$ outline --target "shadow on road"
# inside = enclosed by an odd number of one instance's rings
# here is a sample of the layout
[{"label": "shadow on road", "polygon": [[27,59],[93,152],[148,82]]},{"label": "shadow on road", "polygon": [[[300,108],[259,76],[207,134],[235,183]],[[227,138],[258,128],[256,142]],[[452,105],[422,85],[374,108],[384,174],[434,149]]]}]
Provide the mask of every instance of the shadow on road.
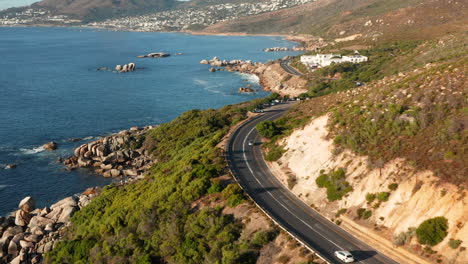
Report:
[{"label": "shadow on road", "polygon": [[355,250],[357,251],[350,251],[350,252],[354,257],[356,262],[357,261],[362,261],[371,258],[376,255],[377,255],[377,252],[373,251],[359,251]]}]

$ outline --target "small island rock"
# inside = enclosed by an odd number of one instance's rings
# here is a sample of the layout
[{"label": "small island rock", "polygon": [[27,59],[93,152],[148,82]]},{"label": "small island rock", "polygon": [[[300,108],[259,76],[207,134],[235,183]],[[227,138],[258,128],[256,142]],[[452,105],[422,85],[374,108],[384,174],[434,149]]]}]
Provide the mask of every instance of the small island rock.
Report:
[{"label": "small island rock", "polygon": [[57,149],[58,145],[56,142],[50,142],[43,145],[43,147],[44,149],[49,151],[53,151]]}]

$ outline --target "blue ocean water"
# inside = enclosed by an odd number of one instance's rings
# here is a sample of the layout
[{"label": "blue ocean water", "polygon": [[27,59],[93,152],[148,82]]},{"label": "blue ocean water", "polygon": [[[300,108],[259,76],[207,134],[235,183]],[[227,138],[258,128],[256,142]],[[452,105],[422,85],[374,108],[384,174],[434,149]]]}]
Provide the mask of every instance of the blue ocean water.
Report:
[{"label": "blue ocean water", "polygon": [[[226,72],[209,73],[207,65],[200,65],[199,61],[217,56],[221,59],[239,59],[263,62],[296,53],[292,52],[262,52],[263,48],[278,46],[292,47],[294,43],[286,41],[279,37],[225,36],[206,36],[166,33],[116,32],[90,29],[68,28],[0,28],[0,215],[4,215],[16,209],[18,203],[24,196],[33,196],[41,207],[65,197],[82,191],[88,187],[108,184],[109,180],[82,170],[70,172],[64,170],[64,166],[57,162],[57,158],[72,155],[73,149],[89,140],[135,126],[151,125],[170,121],[186,110],[216,108],[265,96],[269,93],[261,91],[255,94],[237,94],[238,88],[249,84],[259,88],[258,79],[252,76]],[[118,64],[125,64],[131,62],[137,63],[137,71],[123,74],[95,70],[101,67],[113,68]],[[136,56],[158,51],[184,54],[160,59],[137,59]],[[41,146],[50,141],[59,142],[59,150],[54,152],[42,151]],[[13,170],[3,170],[3,165],[14,162],[19,166]],[[73,138],[86,139],[79,142],[69,142]]]}]

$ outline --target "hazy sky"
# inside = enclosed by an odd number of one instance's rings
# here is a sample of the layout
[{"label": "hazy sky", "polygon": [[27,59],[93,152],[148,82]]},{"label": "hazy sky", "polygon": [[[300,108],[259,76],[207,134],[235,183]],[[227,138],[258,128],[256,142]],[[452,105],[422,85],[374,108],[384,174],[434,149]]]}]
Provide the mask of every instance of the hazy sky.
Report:
[{"label": "hazy sky", "polygon": [[0,10],[12,7],[23,6],[28,5],[35,2],[37,2],[40,0],[0,0]]}]

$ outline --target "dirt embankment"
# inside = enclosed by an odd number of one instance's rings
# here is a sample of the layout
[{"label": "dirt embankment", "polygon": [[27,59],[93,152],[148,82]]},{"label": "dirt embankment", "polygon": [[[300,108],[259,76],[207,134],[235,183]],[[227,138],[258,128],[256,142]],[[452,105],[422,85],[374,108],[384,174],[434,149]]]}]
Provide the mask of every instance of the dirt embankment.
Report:
[{"label": "dirt embankment", "polygon": [[279,63],[275,63],[271,64],[267,64],[260,66],[253,72],[260,77],[261,83],[265,90],[268,90],[283,95],[288,95],[294,97],[298,96],[303,93],[307,92],[306,86],[308,81],[299,76],[292,75],[288,73],[283,70]]},{"label": "dirt embankment", "polygon": [[[327,128],[328,116],[323,116],[313,120],[310,124],[292,134],[281,142],[287,151],[279,161],[271,165],[276,175],[286,184],[289,178],[296,178],[296,183],[292,189],[293,193],[333,221],[341,223],[344,228],[402,263],[467,263],[468,253],[464,248],[468,247],[468,206],[466,197],[467,191],[448,183],[441,183],[439,179],[435,177],[431,171],[417,171],[402,159],[396,159],[383,165],[379,168],[372,169],[368,167],[368,158],[345,151],[338,155],[333,155],[333,141],[325,138],[328,134]],[[425,251],[414,236],[406,245],[398,248],[392,243],[395,236],[412,228],[418,227],[425,220],[442,215],[448,219],[448,234],[443,241],[432,248],[437,253]],[[338,201],[330,202],[327,199],[326,189],[317,187],[316,180],[322,170],[328,172],[340,168],[344,168],[346,172],[346,179],[354,189]],[[367,194],[377,194],[382,192],[389,193],[388,200],[379,202],[377,199],[370,203],[366,199]],[[359,219],[356,212],[360,207],[372,212],[370,217],[366,220]],[[464,240],[457,249],[450,248],[449,243],[450,239]],[[336,214],[341,209],[347,213],[337,217]],[[397,188],[388,188],[392,184]]]}]

